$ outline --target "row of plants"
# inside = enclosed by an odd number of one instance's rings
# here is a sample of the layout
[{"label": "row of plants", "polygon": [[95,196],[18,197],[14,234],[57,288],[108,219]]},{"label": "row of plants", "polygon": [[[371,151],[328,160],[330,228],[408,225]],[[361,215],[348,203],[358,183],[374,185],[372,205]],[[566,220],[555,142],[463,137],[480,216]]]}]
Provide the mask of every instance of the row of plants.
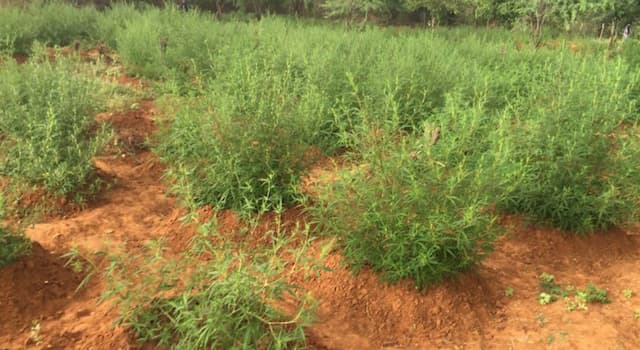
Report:
[{"label": "row of plants", "polygon": [[[494,218],[501,213],[525,214],[537,223],[548,224],[573,232],[588,232],[633,222],[637,216],[639,150],[632,126],[637,120],[638,74],[628,60],[601,50],[575,54],[568,45],[538,50],[517,47],[508,36],[458,30],[454,33],[409,31],[405,33],[372,27],[357,32],[280,18],[266,18],[258,22],[217,22],[204,15],[155,9],[135,15],[114,32],[114,42],[122,60],[135,73],[160,80],[159,89],[168,96],[167,118],[157,140],[156,150],[166,164],[176,192],[193,208],[206,205],[248,213],[304,203],[323,231],[341,237],[347,257],[357,267],[372,265],[392,280],[410,277],[421,287],[473,265],[486,253],[499,230]],[[326,156],[342,155],[363,172],[347,169],[320,191],[320,197],[305,200],[298,184],[311,165],[318,150]],[[436,129],[442,134],[438,142],[427,148],[421,143]]]},{"label": "row of plants", "polygon": [[[494,218],[501,213],[525,214],[534,221],[577,232],[589,232],[635,221],[638,196],[638,142],[630,126],[637,121],[637,73],[621,58],[592,54],[576,55],[567,48],[537,51],[521,50],[509,43],[471,33],[452,42],[437,33],[412,32],[402,35],[374,27],[362,32],[351,32],[281,19],[265,19],[257,23],[218,23],[194,16],[163,17],[162,12],[152,12],[167,29],[182,23],[191,28],[207,28],[202,33],[189,30],[209,46],[192,49],[179,31],[167,30],[167,49],[152,45],[149,52],[122,49],[122,58],[142,75],[169,77],[160,88],[173,94],[169,116],[158,140],[157,151],[167,164],[177,193],[195,207],[206,205],[252,212],[301,202],[300,180],[313,162],[309,152],[317,148],[329,157],[340,153],[363,171],[353,173],[350,167],[305,205],[324,230],[342,238],[347,257],[355,266],[372,265],[393,281],[410,276],[421,287],[473,265],[484,254],[499,231]],[[132,23],[125,36],[133,44],[147,35],[152,25]],[[441,134],[440,140],[428,148],[423,142],[437,128]],[[179,64],[173,50],[192,58],[189,67]]]},{"label": "row of plants", "polygon": [[0,102],[4,106],[0,112],[0,173],[8,182],[7,187],[17,200],[25,193],[43,188],[49,193],[81,202],[96,192],[98,183],[94,170],[92,159],[100,150],[109,137],[108,128],[95,120],[94,113],[101,108],[110,90],[97,77],[95,69],[87,65],[79,65],[74,57],[52,56],[44,46],[36,44],[37,48],[32,58],[24,64],[19,64],[10,59],[5,60],[0,71]]},{"label": "row of plants", "polygon": [[64,58],[36,41],[32,46],[33,55],[27,63],[19,64],[9,56],[0,55],[0,156],[0,177],[2,184],[0,192],[0,268],[29,253],[30,243],[22,232],[23,226],[39,214],[52,210],[50,200],[55,197],[81,204],[91,198],[98,190],[100,182],[95,173],[92,159],[101,149],[109,137],[108,126],[96,123],[93,113],[99,109],[109,93],[107,86],[97,79],[96,68],[78,64],[77,58]]},{"label": "row of plants", "polygon": [[[164,162],[174,191],[192,209],[208,205],[220,210],[232,209],[248,216],[302,204],[315,224],[316,233],[337,236],[347,260],[357,270],[370,265],[390,282],[411,278],[419,290],[471,267],[488,254],[501,230],[495,219],[502,214],[523,214],[535,222],[574,232],[589,232],[634,222],[638,215],[640,146],[636,137],[638,74],[624,53],[633,45],[624,45],[622,57],[598,50],[575,54],[569,47],[535,50],[516,46],[508,35],[465,30],[399,33],[385,28],[366,27],[359,31],[278,18],[266,18],[258,22],[220,22],[197,12],[184,14],[170,8],[142,11],[120,4],[97,16],[94,35],[118,51],[120,59],[133,73],[157,80],[165,117],[155,140],[155,150]],[[251,344],[267,344],[274,348],[293,346],[303,335],[270,306],[285,285],[258,261],[211,250],[181,265],[150,251],[143,263],[119,261],[111,265],[111,295],[124,305],[123,322],[133,328],[143,340],[154,340],[187,348],[204,344],[243,348]],[[102,133],[90,126],[86,82],[75,83],[72,77],[62,75],[71,84],[44,85],[10,76],[6,78],[23,88],[1,90],[14,107],[6,114],[21,127],[0,129],[6,140],[7,160],[30,155],[22,164],[50,164],[42,160],[58,159],[53,170],[7,163],[8,174],[67,193],[79,193],[91,183],[90,158],[99,148]],[[301,189],[301,179],[322,155],[346,160],[335,176],[322,182],[311,196]],[[241,330],[201,323],[203,312],[212,309],[220,315],[236,310],[246,317]],[[192,274],[193,280],[171,277],[218,253],[219,259]],[[42,61],[22,69],[42,69],[38,76],[63,66]],[[143,283],[153,289],[134,295],[127,293],[147,275],[157,279]],[[58,119],[55,101],[80,104],[64,108],[69,119]],[[19,137],[34,134],[33,144],[14,141]],[[137,275],[128,273],[138,265],[151,270]],[[241,284],[254,286],[239,294]],[[175,292],[157,298],[162,289]],[[72,91],[82,85],[85,93]]]}]

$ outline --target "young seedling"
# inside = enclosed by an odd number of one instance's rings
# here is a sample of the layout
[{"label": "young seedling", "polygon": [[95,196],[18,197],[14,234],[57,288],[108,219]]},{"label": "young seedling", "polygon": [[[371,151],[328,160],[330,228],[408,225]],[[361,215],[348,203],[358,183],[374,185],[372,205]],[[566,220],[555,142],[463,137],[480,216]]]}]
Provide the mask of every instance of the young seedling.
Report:
[{"label": "young seedling", "polygon": [[554,296],[544,292],[543,292],[539,294],[538,299],[538,300],[541,305],[545,305],[549,304],[554,301],[558,299]]},{"label": "young seedling", "polygon": [[[554,275],[548,274],[543,272],[539,277],[540,284],[540,288],[547,294],[551,295],[564,297],[569,294],[563,290],[560,285],[556,283]],[[551,300],[555,301],[556,299]]]},{"label": "young seedling", "polygon": [[640,320],[640,309],[636,309],[634,315],[634,316],[636,320]]},{"label": "young seedling", "polygon": [[555,337],[552,333],[548,333],[546,340],[547,344],[550,345],[555,341]]},{"label": "young seedling", "polygon": [[597,287],[593,284],[589,283],[585,291],[584,290],[585,296],[585,301],[588,303],[600,303],[604,304],[612,302],[608,296],[608,292],[606,289],[602,289]]},{"label": "young seedling", "polygon": [[549,274],[545,273],[542,273],[539,278],[541,285],[548,285],[554,283],[554,275]]},{"label": "young seedling", "polygon": [[509,287],[505,289],[505,296],[509,297],[513,296],[514,292],[514,289],[511,287]]},{"label": "young seedling", "polygon": [[628,289],[624,289],[623,292],[624,297],[627,299],[629,299],[633,297],[634,296],[634,292],[632,290]]},{"label": "young seedling", "polygon": [[38,346],[41,342],[40,333],[41,328],[40,324],[37,320],[33,320],[32,323],[29,334],[29,340]]},{"label": "young seedling", "polygon": [[574,297],[574,300],[572,301],[567,297],[565,297],[565,301],[567,302],[567,310],[571,312],[576,310],[576,309],[585,311],[588,310],[586,293],[583,293],[585,292],[579,290]]},{"label": "young seedling", "polygon": [[559,330],[558,334],[560,337],[560,339],[561,341],[566,339],[568,337],[569,333],[565,331],[561,330]]},{"label": "young seedling", "polygon": [[[85,275],[83,279],[77,287],[76,292],[82,288],[87,285],[87,284],[93,276],[98,270],[96,263],[82,253],[78,247],[73,247],[66,253],[62,257],[67,259],[67,262],[65,263],[65,267],[70,267],[74,272],[79,274],[84,273]],[[101,251],[99,254],[103,254]]]}]

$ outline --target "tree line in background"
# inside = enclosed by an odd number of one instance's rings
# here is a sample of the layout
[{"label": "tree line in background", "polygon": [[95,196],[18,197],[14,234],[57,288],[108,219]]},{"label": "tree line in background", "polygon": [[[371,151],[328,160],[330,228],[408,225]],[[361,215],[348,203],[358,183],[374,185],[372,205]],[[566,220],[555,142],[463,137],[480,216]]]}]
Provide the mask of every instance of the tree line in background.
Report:
[{"label": "tree line in background", "polygon": [[[454,25],[497,26],[520,27],[529,29],[533,35],[539,35],[543,28],[551,28],[557,31],[587,35],[612,36],[620,33],[626,24],[633,23],[640,14],[640,2],[636,0],[187,0],[190,6],[221,15],[233,12],[240,12],[260,16],[270,13],[283,14],[306,17],[324,17],[338,19],[343,19],[349,23],[366,22],[373,22],[389,24],[421,24],[427,26]],[[161,6],[172,3],[172,0],[133,0],[133,2]],[[94,2],[99,6],[108,6],[111,2],[120,0],[71,0],[78,4]],[[174,0],[177,4],[180,0]]]}]

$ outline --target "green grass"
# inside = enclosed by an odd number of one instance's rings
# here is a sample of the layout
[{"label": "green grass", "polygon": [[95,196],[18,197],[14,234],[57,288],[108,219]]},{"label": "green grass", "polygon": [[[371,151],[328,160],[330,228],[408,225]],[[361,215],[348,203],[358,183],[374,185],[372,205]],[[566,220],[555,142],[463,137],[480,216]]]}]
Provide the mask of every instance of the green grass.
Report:
[{"label": "green grass", "polygon": [[[132,329],[141,343],[148,342],[173,349],[197,349],[201,348],[230,349],[291,349],[304,348],[306,340],[303,330],[311,321],[315,303],[306,292],[288,282],[289,277],[311,268],[313,264],[304,256],[310,242],[304,230],[289,232],[278,230],[271,232],[273,244],[262,248],[254,248],[250,255],[244,254],[242,245],[229,244],[222,247],[211,245],[211,239],[215,237],[216,227],[210,223],[202,228],[201,234],[193,239],[191,247],[178,258],[172,256],[162,242],[151,242],[141,255],[111,256],[106,273],[108,288],[104,298],[113,300],[122,312],[117,322]],[[283,237],[294,237],[299,244],[291,248],[292,239]],[[297,268],[284,270],[285,264],[291,263]],[[282,256],[289,256],[285,262]]]},{"label": "green grass", "polygon": [[[55,4],[0,8],[4,37],[0,37],[0,52],[30,52],[35,40],[64,46],[74,39],[102,40],[115,50],[130,73],[155,80],[164,115],[153,148],[165,163],[171,188],[192,210],[204,205],[235,210],[248,216],[303,204],[315,222],[314,234],[337,236],[346,260],[357,271],[370,267],[388,281],[412,280],[421,289],[473,267],[487,255],[500,231],[495,218],[505,214],[523,215],[533,223],[576,233],[588,233],[637,222],[640,192],[640,146],[637,139],[640,83],[635,40],[608,51],[605,41],[575,39],[577,50],[565,41],[549,42],[538,50],[517,44],[523,37],[507,31],[466,28],[397,32],[384,28],[363,25],[352,30],[328,24],[266,16],[261,21],[220,21],[197,11],[182,14],[173,8],[140,10],[120,3],[104,13]],[[191,267],[165,258],[157,250],[133,259],[144,263],[136,276],[127,276],[135,264],[121,259],[112,266],[113,291],[122,307],[122,322],[135,330],[142,340],[153,340],[179,348],[249,346],[257,343],[276,348],[303,344],[302,332],[267,301],[279,298],[286,287],[270,272],[277,271],[267,261],[225,251],[208,250],[213,259],[182,282],[176,276]],[[90,118],[96,104],[96,86],[65,64],[33,63],[19,68],[6,59],[1,73],[0,97],[6,106],[0,113],[2,173],[59,194],[82,197],[95,184],[89,159],[99,150],[104,133]],[[345,159],[334,180],[320,184],[313,195],[302,195],[300,183],[318,155]],[[540,303],[575,294],[574,307],[586,307],[586,302],[607,300],[601,289],[563,290],[552,279],[544,282]],[[227,318],[230,309],[241,310],[234,325]],[[198,322],[209,309],[216,324]],[[127,294],[138,282],[148,278],[139,292]],[[70,23],[45,27],[46,21]],[[173,294],[162,294],[166,287],[176,289]]]},{"label": "green grass", "polygon": [[69,198],[81,202],[96,192],[98,183],[92,161],[108,137],[107,129],[95,122],[94,113],[105,100],[106,91],[91,69],[77,64],[73,59],[57,58],[55,63],[49,62],[47,55],[41,48],[29,62],[20,66],[10,61],[5,62],[0,73],[0,102],[4,106],[0,112],[0,171],[3,176],[7,176],[13,189],[19,191],[29,191],[42,186],[49,193]]},{"label": "green grass", "polygon": [[100,16],[96,9],[89,7],[75,7],[70,4],[59,1],[34,1],[20,7],[14,6],[0,6],[0,53],[11,53],[30,54],[33,43],[37,41],[46,43],[51,46],[56,45],[62,46],[71,44],[75,40],[90,40],[95,38],[97,33],[96,19]]},{"label": "green grass", "polygon": [[[24,235],[5,223],[0,226],[0,268],[4,267],[8,265],[23,256],[29,254],[31,247],[31,243]],[[0,192],[0,219],[4,221],[4,217],[6,208],[6,199]]]},{"label": "green grass", "polygon": [[28,254],[30,251],[31,245],[28,239],[26,239],[23,235],[11,233],[8,227],[0,227],[0,268],[4,267],[21,257]]}]

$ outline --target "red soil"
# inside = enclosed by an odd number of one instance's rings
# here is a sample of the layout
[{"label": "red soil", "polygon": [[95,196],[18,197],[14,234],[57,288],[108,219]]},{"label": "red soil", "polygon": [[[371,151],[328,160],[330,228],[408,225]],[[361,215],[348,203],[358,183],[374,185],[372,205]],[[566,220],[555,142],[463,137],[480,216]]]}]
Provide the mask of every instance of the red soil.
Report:
[{"label": "red soil", "polygon": [[[640,284],[640,237],[617,231],[597,234],[589,237],[563,236],[560,232],[530,228],[517,224],[512,228],[513,235],[500,241],[494,253],[476,269],[428,290],[423,295],[406,285],[387,285],[380,282],[374,272],[366,271],[354,277],[342,264],[340,255],[334,252],[327,264],[335,271],[323,273],[319,278],[304,284],[322,301],[319,310],[319,320],[308,332],[312,342],[326,349],[523,349],[640,349],[640,321],[634,319],[634,310],[640,308],[640,297],[624,298],[622,292],[625,288],[637,289]],[[613,303],[604,305],[591,304],[588,311],[567,311],[563,300],[544,306],[538,303],[538,277],[542,272],[554,274],[558,283],[584,288],[589,281],[608,289]],[[505,295],[506,288],[513,288],[514,292],[511,297]]]},{"label": "red soil", "polygon": [[[296,280],[320,300],[318,320],[307,332],[311,349],[640,349],[640,320],[634,319],[634,311],[640,308],[640,295],[626,299],[621,292],[628,288],[640,294],[640,231],[610,231],[583,237],[566,236],[558,231],[526,227],[515,218],[507,218],[503,221],[510,234],[497,243],[495,252],[477,268],[421,293],[412,288],[410,283],[388,285],[379,281],[376,273],[367,270],[355,276],[344,266],[339,251],[332,252],[325,263],[333,270],[307,280]],[[35,242],[33,254],[0,271],[0,349],[137,349],[124,329],[110,327],[117,314],[109,303],[96,304],[96,299],[104,289],[104,282],[97,276],[77,294],[73,292],[82,277],[66,268],[57,256],[76,246],[90,256],[99,250],[118,249],[134,252],[148,239],[166,238],[172,249],[182,250],[195,231],[193,226],[183,226],[178,219],[186,214],[174,199],[165,195],[167,187],[161,178],[163,168],[146,148],[136,146],[154,130],[155,108],[152,101],[142,101],[134,111],[101,114],[97,118],[112,124],[123,147],[114,149],[111,154],[95,159],[95,166],[111,184],[87,209],[62,218],[51,218],[28,229],[27,233]],[[543,272],[554,274],[558,283],[583,287],[590,282],[608,289],[613,303],[604,305],[590,305],[588,311],[566,311],[563,300],[544,306],[538,303],[538,276]],[[235,232],[241,225],[235,212],[214,213],[209,207],[200,210],[201,219],[216,217],[222,232]],[[326,160],[318,163],[305,183],[311,193],[315,183],[332,178],[332,163]],[[260,243],[260,233],[271,229],[269,216],[260,222],[255,235],[244,239]],[[288,226],[305,219],[299,209],[291,209],[284,215]],[[35,320],[40,327],[37,344],[31,328]],[[506,288],[513,288],[513,296],[505,296]],[[122,80],[141,87],[129,77]]]}]

